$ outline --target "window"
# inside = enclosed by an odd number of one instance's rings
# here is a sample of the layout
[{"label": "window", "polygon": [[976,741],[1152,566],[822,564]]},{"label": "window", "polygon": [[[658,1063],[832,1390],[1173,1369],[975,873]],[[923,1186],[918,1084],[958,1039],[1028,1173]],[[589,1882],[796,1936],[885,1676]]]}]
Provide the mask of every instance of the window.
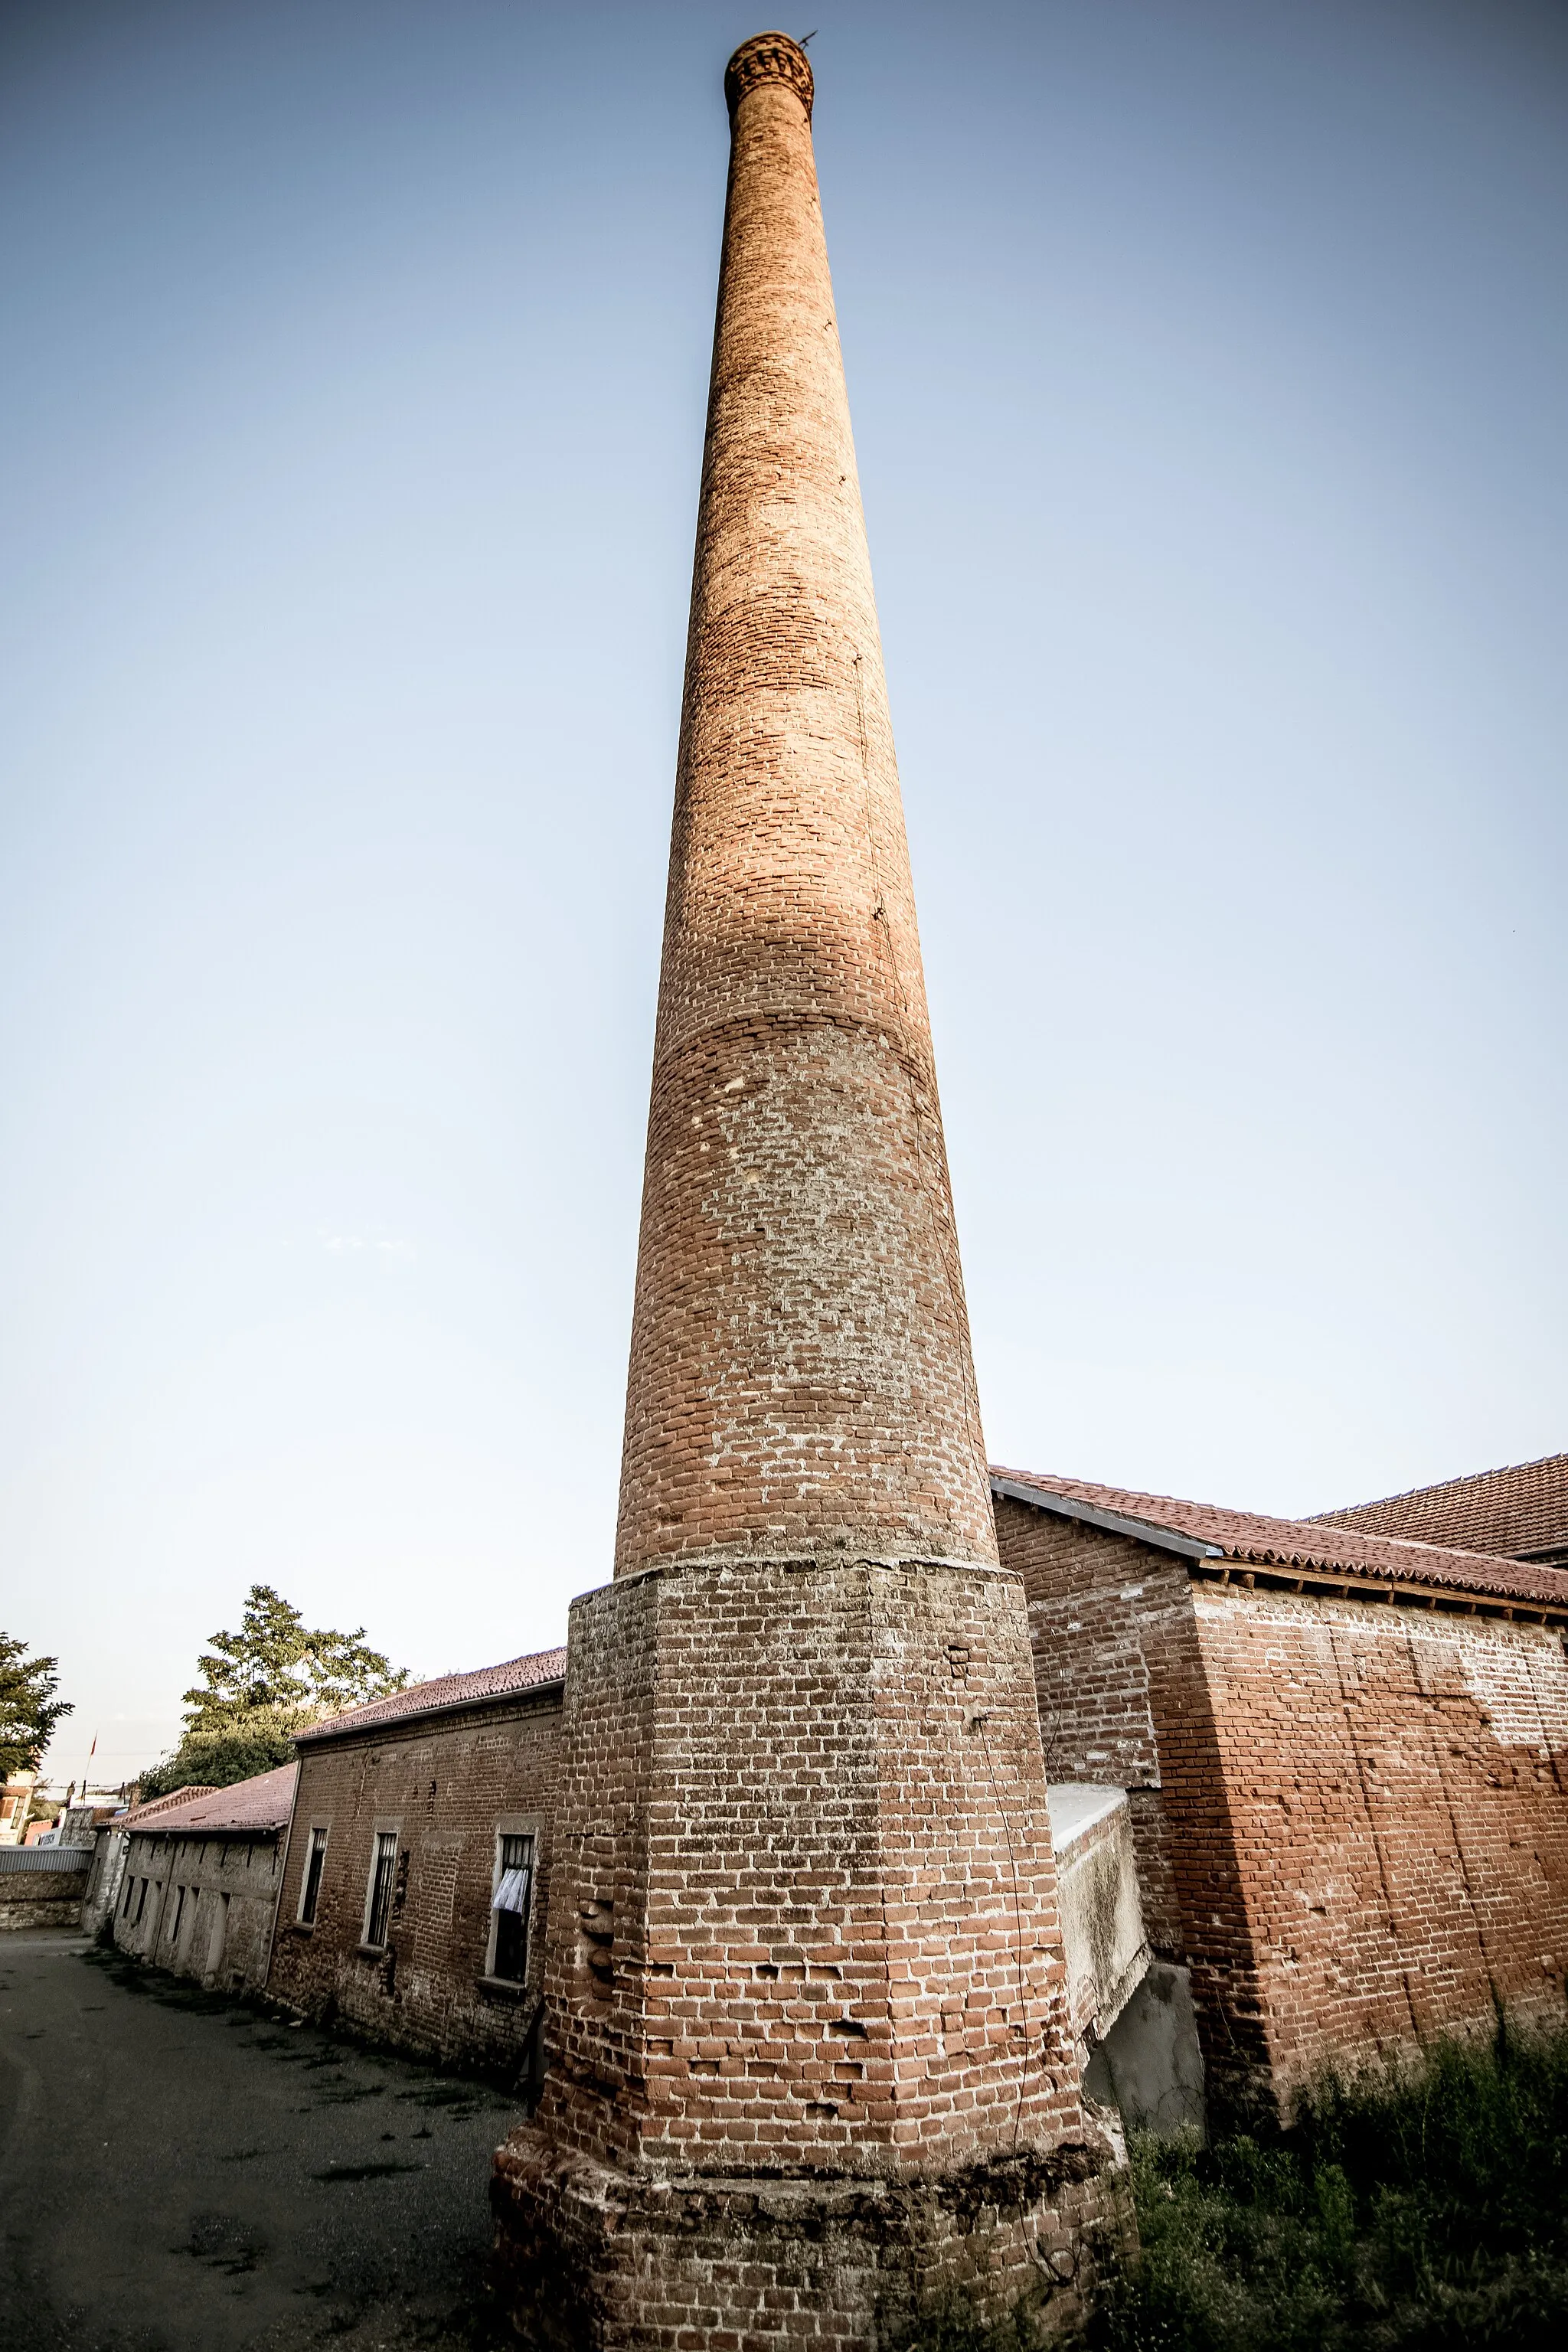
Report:
[{"label": "window", "polygon": [[318,1906],[328,1834],[324,1826],[311,1829],[310,1847],[303,1879],[299,1916],[301,1923],[308,1925],[314,1923]]},{"label": "window", "polygon": [[149,1882],[145,1876],[140,1881],[140,1891],[134,1924],[141,1925],[145,1908]]},{"label": "window", "polygon": [[186,1890],[183,1885],[176,1888],[176,1908],[171,1936],[171,1942],[177,1946],[179,1937]]},{"label": "window", "polygon": [[366,1945],[381,1948],[385,1942],[396,1867],[397,1836],[396,1832],[383,1832],[376,1835],[369,1894],[365,1937]]},{"label": "window", "polygon": [[490,1963],[488,1973],[494,1978],[521,1984],[525,1978],[534,1842],[531,1833],[498,1834],[494,1892],[492,1897],[492,1932]]},{"label": "window", "polygon": [[121,1906],[121,1917],[129,1915],[132,1897],[136,1891],[136,1882],[134,1878],[128,1876],[125,1883],[125,1889]]}]

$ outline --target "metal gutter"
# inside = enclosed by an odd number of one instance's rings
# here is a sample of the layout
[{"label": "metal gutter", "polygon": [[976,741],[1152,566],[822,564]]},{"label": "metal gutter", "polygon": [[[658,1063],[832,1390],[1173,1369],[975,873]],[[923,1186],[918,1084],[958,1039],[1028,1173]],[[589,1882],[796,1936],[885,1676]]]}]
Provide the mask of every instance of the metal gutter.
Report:
[{"label": "metal gutter", "polygon": [[1225,1559],[1224,1549],[1146,1522],[1104,1510],[1051,1492],[993,1475],[990,1480],[992,1493],[1053,1515],[1082,1522],[1195,1560]]}]

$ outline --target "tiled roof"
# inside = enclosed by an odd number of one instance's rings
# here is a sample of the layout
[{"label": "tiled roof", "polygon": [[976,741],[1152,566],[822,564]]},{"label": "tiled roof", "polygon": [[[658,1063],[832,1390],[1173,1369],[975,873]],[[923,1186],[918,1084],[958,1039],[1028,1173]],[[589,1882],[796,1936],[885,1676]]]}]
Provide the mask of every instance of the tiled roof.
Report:
[{"label": "tiled roof", "polygon": [[1455,1548],[1396,1539],[1315,1521],[1292,1520],[1049,1475],[993,1467],[993,1478],[1080,1503],[1094,1510],[1189,1539],[1228,1559],[1289,1571],[1322,1570],[1568,1610],[1568,1573]]},{"label": "tiled roof", "polygon": [[419,1684],[317,1723],[298,1736],[302,1744],[507,1696],[563,1679],[565,1674],[567,1652],[563,1646],[463,1674],[449,1675]]},{"label": "tiled roof", "polygon": [[138,1826],[172,1808],[186,1805],[197,1799],[214,1793],[211,1784],[192,1784],[133,1807],[113,1817],[113,1826],[124,1826],[133,1816]]},{"label": "tiled roof", "polygon": [[260,1834],[283,1830],[290,1817],[298,1767],[291,1762],[228,1787],[212,1790],[180,1791],[133,1809],[113,1821],[113,1829],[184,1835],[230,1832]]},{"label": "tiled roof", "polygon": [[1320,1515],[1315,1522],[1359,1528],[1382,1535],[1520,1558],[1568,1554],[1568,1454],[1560,1454],[1523,1464],[1499,1468]]}]

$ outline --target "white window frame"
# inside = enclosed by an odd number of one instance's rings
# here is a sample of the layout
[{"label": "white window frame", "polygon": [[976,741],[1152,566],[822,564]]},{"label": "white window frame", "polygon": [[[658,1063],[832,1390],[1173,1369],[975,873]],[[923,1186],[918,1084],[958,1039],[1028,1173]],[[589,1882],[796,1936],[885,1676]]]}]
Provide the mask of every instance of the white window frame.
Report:
[{"label": "white window frame", "polygon": [[[542,1844],[541,1825],[537,1816],[502,1816],[495,1825],[492,1845],[491,1906],[489,1910],[483,1973],[487,1982],[515,1982],[520,1989],[526,1980],[529,1965],[532,1958],[534,1925],[537,1910],[539,1865]],[[500,1917],[492,1904],[501,1878],[502,1841],[508,1837],[527,1837],[532,1840],[528,1915],[526,1923],[522,1975],[518,1979],[499,1979],[494,1971]]]}]

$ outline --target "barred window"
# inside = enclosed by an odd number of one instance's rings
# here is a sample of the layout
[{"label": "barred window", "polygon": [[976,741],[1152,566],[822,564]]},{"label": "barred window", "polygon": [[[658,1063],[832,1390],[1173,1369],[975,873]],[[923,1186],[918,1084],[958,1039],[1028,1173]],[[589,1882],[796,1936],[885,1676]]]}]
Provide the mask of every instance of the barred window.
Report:
[{"label": "barred window", "polygon": [[532,1834],[498,1834],[492,1912],[493,1930],[489,1974],[494,1978],[520,1983],[525,1980],[534,1843]]},{"label": "barred window", "polygon": [[310,1841],[303,1881],[299,1916],[303,1924],[312,1924],[316,1916],[329,1832],[323,1827],[313,1827],[310,1832]]},{"label": "barred window", "polygon": [[385,1944],[396,1867],[397,1836],[394,1831],[377,1833],[371,1878],[365,1941],[369,1945],[378,1947]]}]

